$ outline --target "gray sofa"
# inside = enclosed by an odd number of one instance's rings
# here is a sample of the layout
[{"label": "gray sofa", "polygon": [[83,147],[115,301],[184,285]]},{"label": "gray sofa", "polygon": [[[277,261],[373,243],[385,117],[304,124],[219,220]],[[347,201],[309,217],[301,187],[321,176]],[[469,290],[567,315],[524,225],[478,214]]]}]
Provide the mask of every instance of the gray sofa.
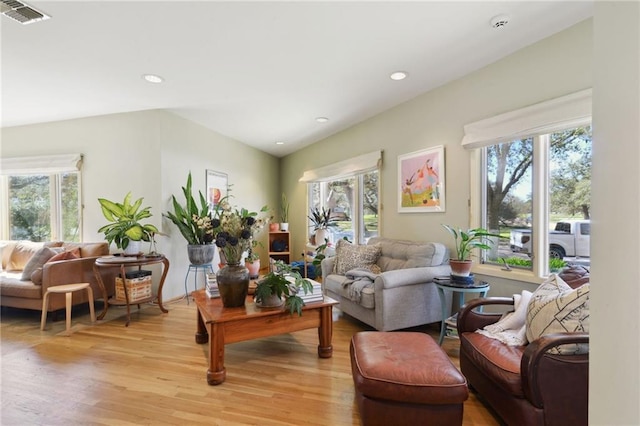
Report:
[{"label": "gray sofa", "polygon": [[[334,257],[325,258],[322,262],[323,290],[325,294],[339,301],[341,311],[367,324],[380,331],[387,331],[406,328],[441,321],[442,315],[441,304],[437,289],[432,281],[435,276],[446,276],[450,274],[448,247],[440,243],[426,242],[416,242],[375,237],[370,239],[366,245],[379,245],[380,253],[375,263],[379,269],[373,266],[374,272],[380,272],[373,275],[373,283],[360,291],[357,298],[350,287],[354,284],[345,274],[337,274],[334,268],[340,249]],[[451,294],[447,292],[447,307],[451,306]]]}]

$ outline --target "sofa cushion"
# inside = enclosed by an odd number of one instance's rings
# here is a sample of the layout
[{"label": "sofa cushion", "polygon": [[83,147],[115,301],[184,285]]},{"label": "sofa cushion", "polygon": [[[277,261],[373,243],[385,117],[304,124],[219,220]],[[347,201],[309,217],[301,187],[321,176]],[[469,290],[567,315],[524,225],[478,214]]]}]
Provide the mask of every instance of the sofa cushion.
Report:
[{"label": "sofa cushion", "polygon": [[381,254],[376,262],[383,272],[384,271],[421,267],[438,266],[447,262],[449,258],[446,246],[440,243],[407,241],[376,237],[370,239],[368,244],[380,244],[381,248]]},{"label": "sofa cushion", "polygon": [[348,271],[357,268],[371,268],[376,262],[380,254],[380,245],[355,245],[345,240],[339,240],[336,246],[336,260],[334,266],[334,273],[343,275]]},{"label": "sofa cushion", "polygon": [[11,252],[6,267],[6,271],[22,271],[33,255],[45,245],[41,242],[18,241]]},{"label": "sofa cushion", "polygon": [[16,241],[4,240],[0,242],[0,270],[6,270],[10,257],[12,251],[16,244]]},{"label": "sofa cushion", "polygon": [[[551,274],[549,278],[539,286],[533,294],[527,309],[526,328],[527,339],[530,343],[543,335],[562,332],[589,332],[589,283],[585,284],[577,288],[573,289],[556,274]],[[550,349],[550,353],[566,355],[588,353],[588,344],[572,344]]]},{"label": "sofa cushion", "polygon": [[461,351],[464,351],[476,366],[482,371],[494,382],[509,394],[520,397],[524,397],[520,371],[521,360],[526,346],[508,346],[498,340],[473,332],[464,332],[460,339]]},{"label": "sofa cushion", "polygon": [[[69,251],[63,251],[54,255],[54,256],[47,260],[46,264],[47,263],[66,260],[75,259],[79,258],[79,248]],[[37,285],[41,285],[43,278],[43,265],[34,270],[30,277],[32,282]]]},{"label": "sofa cushion", "polygon": [[22,272],[3,272],[0,274],[1,292],[2,297],[15,297],[33,299],[42,299],[42,286],[33,284],[31,281],[22,281],[21,278]]},{"label": "sofa cushion", "polygon": [[[323,279],[323,285],[325,289],[350,301],[349,287],[348,283],[352,281],[343,275],[332,274]],[[370,287],[363,287],[360,293],[360,301],[357,303],[364,308],[370,309],[374,309],[375,305],[375,297],[374,288]]]},{"label": "sofa cushion", "polygon": [[36,269],[40,268],[52,257],[56,256],[56,252],[51,249],[47,247],[42,247],[32,256],[24,267],[21,278],[22,281],[26,281],[31,280],[31,276]]},{"label": "sofa cushion", "polygon": [[72,243],[66,242],[63,246],[66,251],[77,249],[81,250],[80,251],[80,257],[84,258],[101,256],[109,254],[109,247],[106,242],[90,243]]}]

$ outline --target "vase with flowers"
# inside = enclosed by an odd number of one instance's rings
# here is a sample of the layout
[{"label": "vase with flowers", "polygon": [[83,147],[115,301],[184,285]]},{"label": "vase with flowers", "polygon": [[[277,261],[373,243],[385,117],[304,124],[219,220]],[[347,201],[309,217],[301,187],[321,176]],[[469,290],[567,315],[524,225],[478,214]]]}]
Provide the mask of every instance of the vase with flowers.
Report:
[{"label": "vase with flowers", "polygon": [[[258,217],[258,213],[242,208],[232,207],[227,196],[221,200],[212,213],[211,223],[213,230],[213,235],[215,243],[225,260],[225,265],[215,274],[222,301],[224,307],[238,307],[243,306],[248,292],[249,280],[249,272],[245,265],[241,263],[244,254],[249,252],[253,248],[254,234],[265,226],[266,220]],[[265,205],[260,211],[260,213],[268,211]]]},{"label": "vase with flowers", "polygon": [[194,265],[210,264],[215,254],[214,238],[212,220],[210,213],[209,206],[201,191],[199,194],[199,205],[197,204],[192,191],[192,182],[191,173],[189,173],[186,186],[181,188],[185,199],[185,205],[181,205],[177,200],[175,196],[172,197],[173,212],[167,212],[165,215],[176,225],[188,244],[187,250],[190,263]]}]

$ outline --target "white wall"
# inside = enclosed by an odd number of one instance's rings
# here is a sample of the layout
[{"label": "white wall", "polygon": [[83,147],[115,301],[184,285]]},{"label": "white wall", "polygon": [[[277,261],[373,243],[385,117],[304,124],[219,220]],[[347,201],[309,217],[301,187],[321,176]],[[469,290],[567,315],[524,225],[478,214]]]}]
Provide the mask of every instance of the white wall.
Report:
[{"label": "white wall", "polygon": [[640,108],[640,2],[596,2],[594,20],[594,72],[592,210],[592,257],[590,322],[590,425],[640,425],[640,296],[639,289],[640,277],[638,243],[640,239]]},{"label": "white wall", "polygon": [[[270,155],[228,138],[168,112],[152,110],[6,128],[1,129],[2,143],[0,153],[2,157],[72,153],[84,153],[82,177],[83,217],[83,241],[104,241],[104,236],[96,231],[106,223],[97,201],[99,197],[121,201],[129,190],[135,198],[144,197],[144,206],[150,206],[153,217],[148,220],[169,236],[157,238],[158,250],[168,256],[171,265],[163,290],[163,298],[167,300],[184,294],[184,280],[188,265],[186,242],[172,223],[161,215],[170,209],[170,198],[173,193],[182,202],[181,187],[185,185],[188,173],[192,172],[194,191],[205,191],[205,170],[210,169],[227,173],[233,187],[234,203],[252,210],[257,210],[264,205],[277,206],[280,200],[278,159]],[[159,268],[154,268],[154,287],[158,286]],[[190,276],[190,289],[194,285]],[[145,243],[142,250],[149,250]],[[266,240],[266,232],[260,237]]]},{"label": "white wall", "polygon": [[[284,158],[282,164],[282,184],[292,203],[291,228],[295,251],[302,251],[307,231],[305,218],[306,186],[298,181],[304,170],[320,167],[336,161],[379,149],[383,149],[383,164],[380,177],[382,198],[381,234],[386,237],[443,242],[453,248],[450,236],[442,227],[442,223],[465,227],[469,225],[470,167],[469,151],[462,149],[463,126],[474,121],[588,88],[592,86],[592,21],[587,20],[524,49],[458,80],[422,95],[335,135]],[[446,213],[397,213],[397,156],[436,145],[444,145],[446,162]],[[506,280],[492,280],[491,295],[510,295],[521,292],[523,285],[530,289],[530,284],[515,284]]]}]

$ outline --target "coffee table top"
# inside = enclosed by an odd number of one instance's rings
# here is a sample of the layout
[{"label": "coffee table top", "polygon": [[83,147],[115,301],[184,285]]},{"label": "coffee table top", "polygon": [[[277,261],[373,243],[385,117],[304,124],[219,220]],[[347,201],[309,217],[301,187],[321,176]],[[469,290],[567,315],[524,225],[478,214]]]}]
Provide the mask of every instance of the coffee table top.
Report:
[{"label": "coffee table top", "polygon": [[[209,298],[206,294],[205,290],[198,290],[192,294],[196,303],[206,322],[222,322],[233,321],[238,319],[251,317],[272,316],[285,314],[289,315],[289,311],[285,310],[284,306],[277,308],[261,308],[257,306],[253,300],[253,296],[248,296],[244,306],[233,308],[225,308],[220,298]],[[326,306],[332,306],[338,304],[339,302],[325,295],[323,302],[315,302],[307,303],[302,309],[304,315],[304,310],[311,310]],[[293,314],[297,316],[297,312]]]}]

